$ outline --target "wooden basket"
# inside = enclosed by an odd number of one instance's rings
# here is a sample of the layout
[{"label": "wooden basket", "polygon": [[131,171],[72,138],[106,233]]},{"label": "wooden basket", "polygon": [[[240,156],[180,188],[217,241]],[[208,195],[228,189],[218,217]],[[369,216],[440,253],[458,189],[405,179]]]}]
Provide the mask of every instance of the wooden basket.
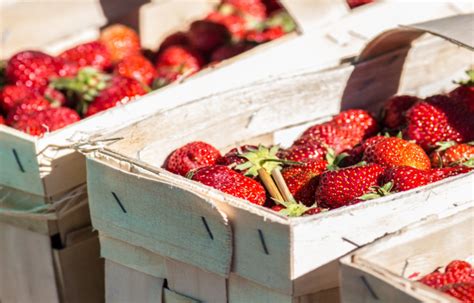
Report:
[{"label": "wooden basket", "polygon": [[385,237],[341,259],[341,289],[342,301],[347,303],[372,302],[384,302],[388,303],[403,302],[460,302],[454,298],[407,277],[414,274],[418,274],[416,280],[438,268],[446,266],[449,262],[456,259],[465,260],[474,256],[474,240],[472,231],[474,224],[474,207],[459,213],[442,219],[431,217],[419,223]]},{"label": "wooden basket", "polygon": [[[341,58],[350,57],[357,53],[368,40],[382,30],[395,26],[400,22],[413,22],[456,13],[465,9],[454,5],[450,2],[432,4],[421,10],[409,6],[419,12],[414,16],[406,13],[407,5],[380,2],[356,9],[351,14],[338,18],[348,10],[342,1],[285,1],[304,33],[298,36],[292,35],[257,48],[192,77],[181,83],[174,84],[140,98],[135,102],[106,111],[62,129],[48,134],[41,138],[36,138],[4,126],[0,126],[0,185],[13,188],[39,196],[51,197],[65,192],[85,182],[85,163],[82,156],[74,151],[73,146],[141,120],[149,115],[188,103],[196,99],[251,83],[297,69],[310,67],[312,71],[339,64]],[[150,20],[155,21],[159,18],[152,18],[157,11],[157,5],[163,5],[162,9],[176,7],[183,11],[182,1],[163,1],[144,6],[141,11],[142,18],[141,25],[144,36],[150,37],[156,26]],[[97,34],[97,26],[95,22],[92,31],[79,34],[79,40],[91,39],[91,35]],[[324,16],[331,16],[335,18],[308,18],[307,12],[314,14],[325,12]],[[363,27],[361,20],[376,20],[377,26]],[[388,10],[394,19],[379,17]],[[164,26],[162,31],[159,26],[156,31],[163,35],[169,28]],[[52,47],[59,51],[69,43],[62,43],[60,47]],[[302,5],[310,5],[308,10],[301,9]],[[169,16],[173,16],[175,12],[165,11]],[[180,20],[180,15],[176,13],[176,18]],[[93,145],[101,145],[100,141]],[[151,38],[144,38],[147,42]]]},{"label": "wooden basket", "polygon": [[104,270],[103,261],[99,257],[99,242],[96,234],[92,233],[91,226],[69,232],[64,242],[50,236],[0,222],[0,300],[5,303],[26,302],[103,302],[104,296]]},{"label": "wooden basket", "polygon": [[[396,93],[433,94],[452,86],[452,80],[460,76],[473,60],[471,52],[438,38],[430,37],[418,40],[410,50],[410,43],[426,31],[446,36],[450,24],[455,30],[460,23],[473,22],[472,14],[391,31],[374,40],[361,55],[361,62],[354,65],[346,64],[337,68],[288,76],[204,98],[156,115],[110,135],[124,138],[109,146],[88,154],[87,169],[93,226],[102,234],[214,274],[227,284],[219,290],[232,299],[232,294],[255,295],[271,302],[295,302],[296,298],[338,288],[337,259],[358,247],[432,214],[442,214],[450,210],[460,211],[472,204],[474,173],[447,179],[424,187],[305,218],[289,218],[160,169],[167,155],[176,148],[194,140],[204,140],[224,150],[235,144],[258,142],[284,144],[290,142],[310,123],[327,119],[342,108],[355,107],[377,109],[386,98]],[[246,291],[251,287],[243,286],[236,293],[231,286],[234,280],[249,281],[258,291]],[[471,38],[458,33],[457,39],[473,46]],[[256,300],[246,297],[241,302]]]}]

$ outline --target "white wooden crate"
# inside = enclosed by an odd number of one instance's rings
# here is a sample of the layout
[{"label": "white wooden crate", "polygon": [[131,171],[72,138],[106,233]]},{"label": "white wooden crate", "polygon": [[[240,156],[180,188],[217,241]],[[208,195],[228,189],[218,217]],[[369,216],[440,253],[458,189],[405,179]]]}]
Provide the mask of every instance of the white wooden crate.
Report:
[{"label": "white wooden crate", "polygon": [[99,257],[99,244],[97,235],[92,232],[90,227],[73,231],[68,234],[63,247],[52,247],[50,236],[0,222],[0,301],[6,303],[29,302],[49,303],[62,302],[103,302],[104,293],[103,262]]},{"label": "white wooden crate", "polygon": [[[396,93],[434,94],[452,86],[452,82],[472,63],[472,53],[439,38],[420,39],[410,51],[410,42],[421,34],[420,30],[402,29],[385,34],[372,42],[362,56],[366,60],[356,65],[348,64],[328,70],[292,75],[215,95],[155,115],[110,135],[124,139],[88,155],[87,167],[92,221],[95,228],[114,238],[213,273],[229,280],[235,275],[267,289],[267,293],[276,293],[285,298],[295,298],[338,287],[337,259],[359,246],[370,242],[388,232],[392,232],[430,215],[462,210],[470,205],[474,195],[474,173],[452,178],[410,191],[304,218],[286,218],[265,208],[256,206],[165,171],[160,168],[168,154],[176,148],[192,140],[204,140],[222,149],[254,139],[264,143],[279,143],[280,139],[295,138],[295,130],[308,123],[336,113],[342,108],[355,107],[375,109],[388,97]],[[472,15],[455,20],[462,23],[472,22]],[[170,125],[166,128],[156,127],[157,123]]]},{"label": "white wooden crate", "polygon": [[101,255],[106,261],[106,302],[158,302],[171,303],[175,302],[192,303],[196,302],[211,303],[220,303],[224,302],[241,303],[257,302],[262,303],[326,303],[339,302],[339,290],[336,288],[296,298],[276,292],[268,288],[233,274],[227,279],[215,274],[201,269],[197,267],[164,257],[140,247],[123,242],[101,234],[100,238],[101,246]]},{"label": "white wooden crate", "polygon": [[440,267],[444,267],[451,261],[456,259],[465,260],[473,256],[474,252],[473,242],[474,208],[470,208],[462,212],[442,219],[435,217],[431,217],[421,222],[403,229],[374,242],[341,259],[341,288],[342,302],[349,303],[355,303],[384,302],[388,303],[405,302],[460,302],[455,299],[408,277],[415,273],[419,273],[418,279]]},{"label": "white wooden crate", "polygon": [[[284,73],[304,68],[314,71],[339,64],[341,58],[351,57],[358,52],[367,41],[381,31],[401,23],[409,23],[471,10],[472,8],[460,8],[452,5],[453,1],[434,3],[422,9],[406,4],[396,4],[382,2],[357,9],[345,16],[329,20],[322,18],[319,24],[313,23],[315,19],[297,20],[301,27],[307,29],[303,36],[292,35],[257,48],[190,78],[140,98],[135,102],[106,111],[40,138],[36,138],[4,126],[0,126],[0,185],[17,189],[37,195],[50,197],[64,192],[85,182],[85,163],[82,156],[75,152],[70,145],[86,139],[92,139],[96,137],[141,120],[150,115],[191,102],[196,99],[258,81],[262,79],[275,78]],[[322,5],[327,2],[286,1],[285,3],[297,18],[297,7],[303,5]],[[334,15],[332,5],[328,11],[327,16],[338,16],[342,10],[339,1],[334,3]],[[92,29],[80,34],[80,39],[88,39],[96,32]],[[378,26],[363,27],[361,20],[373,20]],[[387,10],[393,18],[379,18]],[[170,5],[171,0],[152,4]],[[419,13],[405,14],[408,8]],[[306,27],[304,20],[309,20],[312,26]],[[142,11],[143,16],[148,11],[145,6]],[[61,47],[49,47],[59,52]]]}]

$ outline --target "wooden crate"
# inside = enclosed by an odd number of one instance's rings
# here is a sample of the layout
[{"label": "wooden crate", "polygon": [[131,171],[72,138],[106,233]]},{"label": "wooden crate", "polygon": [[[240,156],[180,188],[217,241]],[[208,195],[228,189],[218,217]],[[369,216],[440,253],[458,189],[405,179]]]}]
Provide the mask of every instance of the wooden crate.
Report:
[{"label": "wooden crate", "polygon": [[96,234],[91,232],[91,226],[69,232],[64,242],[54,240],[49,236],[4,223],[0,223],[0,300],[5,303],[28,302],[103,302],[104,286],[103,262],[99,257],[99,242]]},{"label": "wooden crate", "polygon": [[111,22],[126,22],[134,19],[133,15],[137,16],[139,7],[150,0],[119,1],[113,0],[83,0],[61,1],[36,1],[8,0],[0,3],[0,36],[0,58],[6,58],[23,49],[41,49],[54,51],[58,40],[64,40],[77,42],[82,41],[77,33],[97,32],[97,29]]},{"label": "wooden crate", "polygon": [[[349,303],[388,302],[450,302],[454,303],[459,301],[425,285],[415,281],[439,267],[444,267],[451,261],[457,259],[465,260],[474,256],[474,238],[472,233],[474,224],[474,207],[460,213],[441,219],[434,217],[427,218],[420,223],[410,226],[390,235],[354,252],[341,260],[341,289],[342,301]],[[414,279],[410,279],[409,276],[416,273],[420,274]]]},{"label": "wooden crate", "polygon": [[[435,37],[418,40],[410,50],[411,42],[425,31],[448,34],[450,25],[459,30],[459,23],[472,22],[472,16],[462,16],[457,18],[422,24],[413,27],[390,31],[374,40],[362,54],[360,63],[354,65],[346,64],[334,69],[287,76],[268,82],[259,83],[201,99],[183,106],[160,113],[110,135],[125,139],[88,154],[87,167],[92,222],[95,228],[114,238],[215,274],[223,279],[232,279],[235,275],[267,289],[267,293],[275,293],[291,299],[338,287],[337,259],[358,247],[432,214],[441,214],[453,209],[459,211],[468,207],[473,199],[474,173],[451,178],[420,188],[313,216],[301,218],[287,218],[265,208],[256,206],[166,171],[160,168],[168,154],[176,148],[194,140],[204,140],[225,151],[230,146],[248,142],[283,143],[291,142],[308,124],[327,119],[342,108],[355,107],[377,109],[383,100],[396,93],[432,94],[452,87],[452,80],[462,75],[472,62],[472,52]],[[457,39],[473,46],[472,37],[457,32]],[[157,127],[158,123],[170,127]]]},{"label": "wooden crate", "polygon": [[[0,185],[13,188],[40,196],[51,197],[62,193],[85,182],[85,161],[72,147],[80,142],[92,140],[96,137],[141,120],[149,115],[182,105],[206,96],[238,87],[246,83],[251,83],[300,68],[309,68],[313,71],[339,64],[341,58],[350,57],[357,53],[367,41],[377,33],[376,29],[382,30],[396,25],[400,22],[413,22],[456,13],[461,10],[447,2],[431,4],[414,16],[406,13],[407,6],[400,4],[396,10],[395,5],[381,3],[356,9],[350,14],[339,19],[334,17],[327,25],[322,24],[319,31],[311,29],[319,26],[313,25],[301,36],[292,35],[252,50],[219,66],[210,68],[181,83],[177,83],[142,97],[135,102],[106,111],[40,138],[36,138],[4,126],[0,126]],[[297,18],[297,6],[310,2],[288,1],[285,3]],[[96,34],[96,27],[79,34],[80,39],[89,39]],[[377,26],[370,26],[371,30],[361,27],[361,20],[376,19]],[[389,11],[398,18],[386,18],[379,20],[382,13]],[[163,1],[161,5],[171,5],[171,1]],[[327,2],[316,1],[314,5],[322,5]],[[305,29],[304,22],[297,20],[301,27]],[[62,50],[62,46],[52,47],[58,51]],[[338,5],[334,12],[342,11]],[[327,16],[334,15],[328,11]],[[184,2],[172,1],[179,4]],[[167,15],[174,15],[171,11]],[[152,24],[145,27],[152,28]],[[144,7],[142,15],[146,12]]]},{"label": "wooden crate", "polygon": [[215,274],[201,269],[197,267],[164,257],[150,251],[101,234],[100,238],[101,248],[101,255],[106,261],[106,302],[161,302],[168,303],[175,302],[192,303],[196,302],[215,303],[229,302],[238,303],[258,302],[263,303],[301,303],[338,302],[338,288],[296,298],[282,294],[233,274],[227,279]]}]

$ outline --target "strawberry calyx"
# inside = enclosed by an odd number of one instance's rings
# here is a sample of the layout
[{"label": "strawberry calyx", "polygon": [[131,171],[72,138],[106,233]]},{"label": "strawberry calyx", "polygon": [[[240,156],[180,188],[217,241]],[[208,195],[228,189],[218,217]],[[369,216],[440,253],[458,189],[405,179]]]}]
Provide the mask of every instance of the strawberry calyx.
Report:
[{"label": "strawberry calyx", "polygon": [[88,104],[91,103],[100,92],[107,87],[111,78],[109,75],[102,73],[96,69],[87,67],[80,70],[75,77],[71,78],[65,77],[52,80],[51,84],[53,88],[60,90],[65,91],[69,99],[77,99],[78,101],[77,111],[81,114],[86,114]]},{"label": "strawberry calyx", "polygon": [[325,157],[328,164],[327,166],[327,170],[332,171],[336,170],[340,168],[339,165],[342,161],[345,158],[349,156],[349,154],[347,153],[341,153],[337,155],[336,154],[334,149],[329,147],[328,146],[327,151]]},{"label": "strawberry calyx", "polygon": [[444,151],[457,144],[455,141],[442,141],[438,142],[435,145],[439,147],[434,151],[439,152]]},{"label": "strawberry calyx", "polygon": [[375,186],[371,187],[370,191],[358,198],[361,200],[364,201],[375,199],[381,197],[387,196],[393,193],[391,191],[393,188],[393,182],[389,181],[391,182],[388,182],[382,186]]},{"label": "strawberry calyx", "polygon": [[472,69],[465,71],[465,72],[469,78],[470,79],[458,81],[453,83],[466,86],[474,86],[474,69]]},{"label": "strawberry calyx", "polygon": [[293,199],[290,201],[283,201],[275,199],[273,199],[277,205],[280,205],[284,207],[284,208],[277,212],[279,212],[279,213],[289,217],[299,217],[303,215],[309,211],[313,209],[317,209],[318,207],[317,205],[310,207],[308,207],[302,203],[297,201]]},{"label": "strawberry calyx", "polygon": [[293,19],[288,13],[284,11],[281,11],[274,14],[268,18],[265,22],[265,28],[281,27],[285,33],[293,32],[296,28],[296,24]]},{"label": "strawberry calyx", "polygon": [[242,171],[245,171],[245,175],[248,176],[254,177],[258,176],[258,171],[263,168],[270,174],[274,169],[280,169],[282,164],[291,165],[297,165],[302,164],[298,162],[280,159],[277,155],[280,149],[279,145],[272,146],[271,148],[266,147],[263,145],[259,145],[257,149],[248,148],[249,151],[245,153],[239,153],[238,156],[243,158],[247,160],[247,161],[243,163],[236,166],[235,168]]}]

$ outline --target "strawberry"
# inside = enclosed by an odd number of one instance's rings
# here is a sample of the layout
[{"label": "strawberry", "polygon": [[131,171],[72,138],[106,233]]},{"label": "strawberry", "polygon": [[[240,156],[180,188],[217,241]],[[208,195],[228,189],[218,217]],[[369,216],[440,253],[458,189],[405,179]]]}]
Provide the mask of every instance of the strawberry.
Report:
[{"label": "strawberry", "polygon": [[455,298],[464,303],[470,303],[474,302],[474,282],[469,282],[471,283],[455,283],[441,289],[443,292]]},{"label": "strawberry", "polygon": [[346,150],[347,156],[341,160],[340,166],[343,167],[351,166],[356,164],[362,161],[365,150],[370,146],[387,137],[378,135],[377,136],[371,137],[365,140],[360,144],[357,145],[351,149],[347,151]]},{"label": "strawberry", "polygon": [[[266,8],[262,1],[263,0],[222,0],[223,5],[229,5],[233,7],[238,13],[251,15],[253,17],[257,19],[262,20],[266,18]],[[229,9],[228,7],[223,9]]]},{"label": "strawberry", "polygon": [[4,117],[0,115],[0,125],[5,125],[6,123]]},{"label": "strawberry", "polygon": [[8,125],[14,125],[18,121],[25,120],[24,116],[29,116],[31,113],[44,110],[50,108],[51,106],[50,102],[42,96],[37,95],[32,97],[25,99],[11,110],[9,111],[7,117],[7,121],[6,119]]},{"label": "strawberry", "polygon": [[222,24],[209,21],[205,20],[199,20],[192,23],[188,32],[188,37],[191,47],[196,50],[205,53],[210,53],[226,43],[230,40],[230,34],[226,27]]},{"label": "strawberry", "polygon": [[433,182],[438,181],[443,179],[461,174],[467,173],[473,170],[473,168],[465,166],[454,166],[456,167],[452,167],[436,168],[431,170],[432,178],[433,178]]},{"label": "strawberry", "polygon": [[288,166],[282,170],[282,174],[292,195],[294,196],[295,200],[300,202],[307,206],[313,205],[315,201],[315,193],[318,182],[318,176],[325,171],[328,164],[325,160],[319,159],[314,160],[309,160],[302,164]]},{"label": "strawberry", "polygon": [[422,170],[415,168],[407,166],[401,166],[397,167],[393,167],[387,168],[383,174],[382,181],[382,185],[392,181],[393,186],[392,190],[396,192],[405,191],[421,186],[428,184],[434,181],[431,172],[426,170]]},{"label": "strawberry", "polygon": [[404,136],[409,140],[413,140],[426,150],[430,150],[434,148],[437,142],[446,141],[454,141],[459,143],[474,140],[474,121],[468,111],[458,102],[454,102],[449,96],[437,95],[429,98],[422,102],[416,104],[406,113],[407,122],[407,126],[404,132]]},{"label": "strawberry", "polygon": [[118,62],[114,69],[114,73],[121,76],[135,79],[146,85],[151,85],[157,74],[155,69],[152,63],[142,55],[131,55]]},{"label": "strawberry", "polygon": [[43,110],[36,111],[32,111],[26,114],[22,115],[12,123],[9,125],[19,130],[34,136],[41,136],[47,132],[51,132],[64,127],[80,120],[79,114],[69,108],[61,107],[59,108],[47,108]]},{"label": "strawberry", "polygon": [[134,79],[120,76],[114,76],[105,89],[101,90],[99,94],[95,97],[91,103],[86,106],[87,110],[85,113],[86,117],[93,115],[97,113],[116,106],[120,104],[125,104],[131,101],[138,96],[144,95],[148,92],[146,88],[138,81]]},{"label": "strawberry", "polygon": [[459,283],[474,283],[474,272],[471,265],[467,262],[459,260],[454,260],[447,265],[445,269],[444,273],[439,271],[438,269],[431,273],[426,275],[418,281],[426,285],[434,288],[443,290],[449,288],[451,285]]},{"label": "strawberry", "polygon": [[244,17],[239,15],[227,14],[223,14],[219,12],[211,12],[205,19],[210,21],[224,25],[230,33],[232,37],[232,39],[238,41],[243,39],[246,33],[247,29],[247,22]]},{"label": "strawberry", "polygon": [[389,98],[384,104],[383,111],[383,123],[387,128],[392,129],[399,129],[406,124],[405,113],[416,103],[422,100],[414,96],[404,95],[400,95]]},{"label": "strawberry", "polygon": [[324,172],[320,177],[319,183],[316,190],[316,203],[321,206],[332,209],[361,202],[362,200],[358,198],[369,192],[373,187],[378,185],[379,179],[381,178],[384,168],[377,164],[369,164],[367,165],[350,167],[337,170]]},{"label": "strawberry", "polygon": [[282,10],[283,8],[283,7],[279,2],[278,0],[264,0],[261,2],[263,2],[266,8],[267,13],[270,14],[276,11]]},{"label": "strawberry", "polygon": [[280,26],[276,26],[268,28],[267,28],[262,31],[254,30],[249,30],[245,36],[245,40],[252,42],[259,43],[264,43],[270,41],[275,40],[285,35],[286,33],[282,27]]},{"label": "strawberry", "polygon": [[196,141],[187,144],[179,148],[169,155],[169,156],[165,163],[165,168],[170,172],[184,176],[192,170],[199,168],[216,164],[221,156],[219,151],[211,145],[204,142]]},{"label": "strawberry", "polygon": [[247,147],[247,151],[239,155],[246,161],[236,166],[236,170],[244,172],[246,176],[255,177],[259,175],[258,171],[263,168],[270,174],[275,168],[280,168],[281,164],[286,161],[280,159],[278,156],[280,149],[278,145],[273,146],[270,148],[268,148],[260,144],[256,149]]},{"label": "strawberry", "polygon": [[12,84],[25,86],[31,88],[43,88],[47,86],[50,78],[59,76],[64,63],[59,59],[53,57],[38,51],[24,51],[18,53],[11,57],[7,64],[5,72],[8,82]]},{"label": "strawberry", "polygon": [[469,79],[468,80],[459,82],[460,86],[455,89],[449,93],[449,96],[455,100],[460,102],[466,105],[468,109],[472,112],[474,112],[474,70],[470,70],[466,72],[469,77]]},{"label": "strawberry", "polygon": [[159,53],[163,52],[166,49],[171,46],[179,46],[188,47],[190,46],[190,42],[187,34],[183,32],[176,32],[166,37],[161,43],[158,52]]},{"label": "strawberry", "polygon": [[246,43],[238,43],[236,44],[232,44],[224,45],[220,47],[213,52],[211,56],[211,62],[219,62],[224,60],[235,56],[248,50],[253,48],[254,46],[250,44]]},{"label": "strawberry", "polygon": [[258,182],[250,178],[236,172],[226,166],[214,165],[210,166],[202,167],[191,172],[191,179],[236,197],[244,199],[254,204],[260,205],[264,205],[266,201],[266,193],[264,187]]},{"label": "strawberry", "polygon": [[244,172],[236,168],[236,166],[237,166],[244,163],[248,161],[247,159],[242,156],[243,154],[248,152],[255,151],[259,148],[258,147],[253,145],[244,145],[237,148],[233,148],[222,157],[217,160],[216,164],[221,165],[229,166],[231,168],[241,173]]},{"label": "strawberry", "polygon": [[447,142],[438,142],[436,145],[440,147],[431,153],[430,157],[433,167],[441,167],[457,165],[465,165],[470,167],[474,167],[474,142],[467,144],[457,144],[451,140]]},{"label": "strawberry", "polygon": [[296,145],[301,144],[302,140],[311,140],[318,141],[327,145],[334,149],[337,154],[353,147],[353,140],[350,138],[351,134],[348,129],[339,126],[331,121],[324,123],[315,125],[307,129],[295,143]]},{"label": "strawberry", "polygon": [[325,144],[317,140],[307,139],[303,138],[296,141],[289,149],[284,152],[284,158],[291,161],[304,162],[311,159],[324,159],[327,152],[328,146]]},{"label": "strawberry", "polygon": [[112,62],[115,63],[131,55],[136,55],[140,54],[141,45],[140,44],[140,39],[137,33],[132,29],[126,26],[119,24],[108,26],[108,27],[101,31],[100,37],[100,41],[104,44],[110,55]]},{"label": "strawberry", "polygon": [[61,53],[59,56],[63,60],[76,63],[79,68],[89,66],[101,70],[106,70],[111,67],[111,58],[109,53],[105,45],[98,41],[91,41],[93,42],[84,43],[73,47]]},{"label": "strawberry", "polygon": [[344,111],[333,117],[333,122],[337,125],[350,131],[351,135],[353,138],[354,145],[367,138],[370,137],[378,132],[379,128],[378,124],[374,117],[371,114],[364,110],[356,109],[352,109]]},{"label": "strawberry", "polygon": [[427,170],[431,168],[430,159],[421,147],[414,143],[395,137],[387,137],[369,146],[364,152],[363,160],[372,163],[376,163],[380,165],[389,167],[402,166],[408,166],[423,170]]},{"label": "strawberry", "polygon": [[158,77],[158,81],[155,85],[159,87],[184,77],[189,76],[199,71],[204,66],[204,62],[201,56],[197,53],[189,49],[178,46],[171,46],[160,54],[155,65],[157,69]]},{"label": "strawberry", "polygon": [[350,8],[353,9],[360,6],[373,2],[373,0],[347,0],[347,2]]},{"label": "strawberry", "polygon": [[19,85],[5,85],[0,91],[0,107],[6,113],[13,109],[17,105],[22,101],[27,98],[31,98],[37,95],[37,91],[27,86]]}]

